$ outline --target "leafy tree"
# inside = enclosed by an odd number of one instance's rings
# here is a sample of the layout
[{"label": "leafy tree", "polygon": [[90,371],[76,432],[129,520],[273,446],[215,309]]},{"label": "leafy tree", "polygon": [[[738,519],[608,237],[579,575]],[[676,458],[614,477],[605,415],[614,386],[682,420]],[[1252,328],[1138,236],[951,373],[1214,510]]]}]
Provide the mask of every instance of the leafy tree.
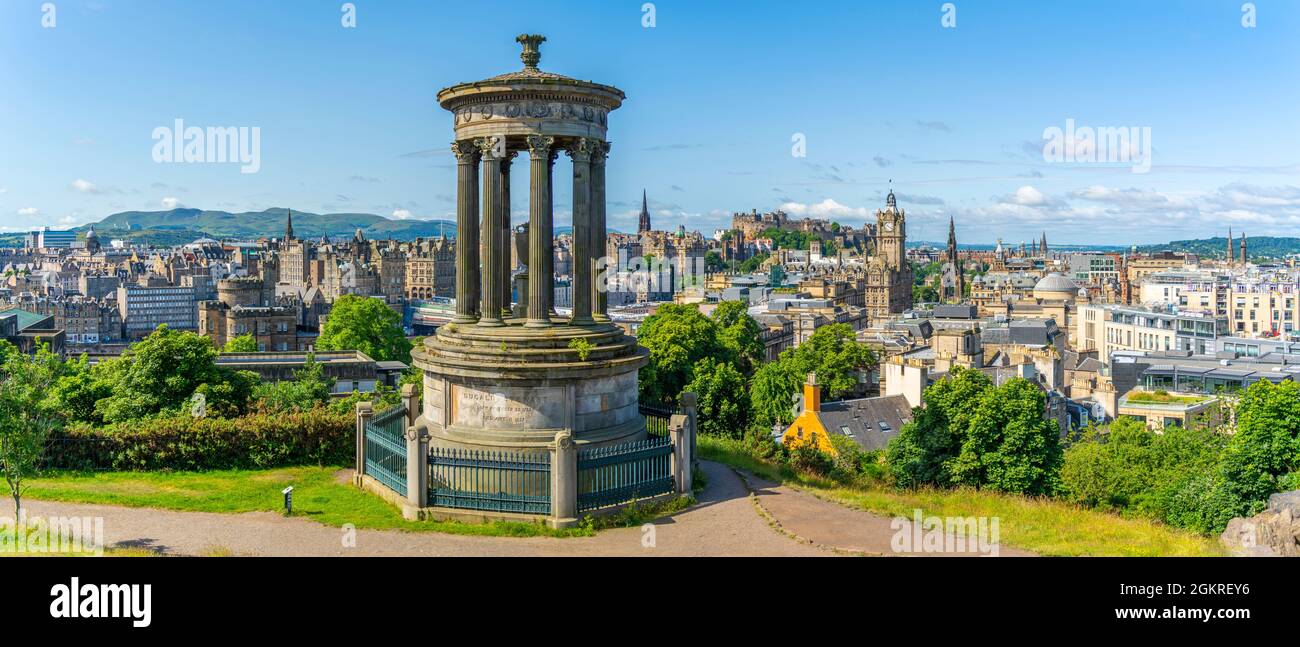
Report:
[{"label": "leafy tree", "polygon": [[769,430],[776,424],[787,425],[793,422],[793,397],[803,381],[794,369],[793,362],[785,361],[784,357],[777,361],[763,364],[754,375],[750,388],[751,408],[751,418],[755,426],[759,427],[763,430]]},{"label": "leafy tree", "polygon": [[757,271],[770,255],[765,252],[754,255],[739,264],[739,272],[748,274]]},{"label": "leafy tree", "polygon": [[93,368],[89,366],[88,360],[84,355],[79,359],[65,362],[64,369],[52,388],[49,396],[55,407],[70,420],[102,424],[102,417],[97,413],[96,406],[99,400],[109,397],[112,393],[112,383],[104,377],[111,374],[120,360],[109,360]]},{"label": "leafy tree", "polygon": [[710,271],[719,271],[724,267],[724,263],[720,254],[716,251],[708,251],[705,255],[705,266]]},{"label": "leafy tree", "polygon": [[1159,518],[1167,518],[1173,496],[1186,487],[1189,476],[1214,473],[1227,439],[1225,435],[1213,429],[1197,426],[1168,428],[1161,434],[1151,433],[1141,421],[1130,417],[1121,417],[1105,428],[1091,428],[1077,441],[1065,450],[1061,476],[1065,497],[1083,505],[1138,513]]},{"label": "leafy tree", "polygon": [[1278,491],[1278,479],[1300,467],[1300,383],[1289,380],[1275,385],[1266,380],[1261,380],[1244,390],[1236,409],[1236,432],[1231,439],[1223,460],[1223,483],[1233,497],[1241,501],[1240,515],[1252,515],[1262,510],[1269,495]]},{"label": "leafy tree", "polygon": [[412,344],[404,335],[399,314],[387,306],[382,300],[354,295],[344,295],[335,301],[315,346],[320,350],[359,350],[377,361],[401,361],[409,364]]},{"label": "leafy tree", "polygon": [[262,410],[274,412],[291,412],[308,410],[320,405],[327,404],[330,400],[335,380],[325,377],[322,365],[314,359],[314,355],[309,354],[303,367],[295,371],[294,380],[260,384],[254,391],[254,397]]},{"label": "leafy tree", "polygon": [[96,401],[95,412],[107,423],[143,418],[166,410],[179,410],[187,404],[194,393],[203,393],[209,410],[218,415],[237,415],[245,411],[258,377],[253,373],[233,371],[216,366],[217,353],[210,338],[189,332],[176,331],[162,325],[147,337],[130,348],[117,363],[103,371],[99,377],[111,385],[111,395]]},{"label": "leafy tree", "polygon": [[742,375],[751,376],[755,369],[764,360],[765,350],[762,338],[762,328],[748,313],[748,304],[742,301],[721,301],[712,313],[712,317],[719,327],[719,340],[737,360],[736,367]]},{"label": "leafy tree", "polygon": [[1061,458],[1059,431],[1054,423],[1044,417],[1045,396],[1035,385],[1021,378],[1012,379],[997,388],[979,371],[957,367],[948,376],[925,390],[925,405],[889,445],[887,455],[890,470],[899,486],[912,487],[929,484],[947,487],[963,485],[1026,494],[1052,494],[1058,489]]},{"label": "leafy tree", "polygon": [[251,353],[259,351],[258,343],[252,334],[246,334],[229,339],[222,350],[225,353]]},{"label": "leafy tree", "polygon": [[1022,378],[1015,378],[996,388],[987,389],[977,403],[951,471],[956,484],[1016,493],[1045,495],[1057,492],[1062,458],[1059,428],[1056,423],[1044,417],[1045,395],[1036,385]]},{"label": "leafy tree", "polygon": [[926,388],[923,397],[926,406],[914,410],[914,419],[903,426],[898,437],[889,443],[887,450],[887,463],[897,485],[910,488],[928,484],[950,486],[956,483],[951,466],[961,452],[964,433],[971,420],[973,405],[993,385],[988,377],[978,371],[957,368],[952,370],[947,377]]},{"label": "leafy tree", "polygon": [[749,410],[749,401],[745,388],[745,379],[733,366],[712,357],[704,357],[697,362],[693,370],[694,378],[684,389],[698,395],[698,402],[701,433],[707,435],[736,438],[741,438],[748,424]]},{"label": "leafy tree", "polygon": [[858,388],[862,373],[877,364],[875,354],[864,344],[857,342],[855,332],[846,324],[830,324],[817,329],[810,338],[795,348],[784,351],[778,360],[764,365],[756,372],[751,387],[751,406],[755,423],[768,428],[777,423],[787,424],[792,421],[793,398],[809,373],[815,372],[827,401],[840,398]]},{"label": "leafy tree", "polygon": [[703,315],[695,305],[664,304],[652,315],[646,318],[638,332],[638,342],[649,351],[649,362],[639,373],[639,389],[641,401],[661,406],[674,406],[680,394],[693,379],[695,362],[704,357],[722,358],[728,363],[734,361],[734,354],[721,342],[717,322]]},{"label": "leafy tree", "polygon": [[50,351],[48,345],[42,344],[33,357],[17,353],[7,354],[0,369],[0,470],[3,474],[15,507],[15,519],[21,514],[23,494],[27,486],[26,481],[37,472],[48,435],[61,426],[61,417],[57,409],[51,405],[48,395],[63,368],[59,357]]},{"label": "leafy tree", "polygon": [[810,338],[794,350],[796,365],[802,375],[816,371],[818,383],[822,385],[828,399],[840,398],[858,388],[863,372],[875,366],[877,362],[874,352],[867,346],[856,340],[856,334],[848,324],[832,324],[818,328]]}]

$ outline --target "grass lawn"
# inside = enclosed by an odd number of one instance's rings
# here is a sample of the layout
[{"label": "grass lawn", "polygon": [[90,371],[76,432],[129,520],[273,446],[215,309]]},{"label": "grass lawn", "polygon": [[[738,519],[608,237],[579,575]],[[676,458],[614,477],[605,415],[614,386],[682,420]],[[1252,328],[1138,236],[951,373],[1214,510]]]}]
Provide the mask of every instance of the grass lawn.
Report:
[{"label": "grass lawn", "polygon": [[1172,404],[1192,404],[1204,401],[1210,398],[1204,396],[1184,396],[1171,394],[1167,392],[1158,391],[1154,392],[1138,391],[1134,391],[1125,396],[1126,402],[1139,403]]},{"label": "grass lawn", "polygon": [[884,515],[910,517],[918,507],[927,516],[998,517],[1001,540],[1010,545],[1043,555],[1064,556],[1211,556],[1226,554],[1216,541],[1150,520],[1123,517],[1054,500],[978,491],[973,489],[903,491],[881,486],[863,485],[848,486],[825,479],[818,479],[758,460],[746,452],[740,442],[703,436],[698,439],[699,457],[728,464],[754,473],[764,478],[797,487],[818,497],[852,507]]},{"label": "grass lawn", "polygon": [[290,467],[270,470],[229,470],[202,472],[143,472],[53,473],[34,480],[24,496],[40,500],[155,508],[174,510],[225,513],[260,511],[280,512],[283,508],[282,488],[293,485],[294,515],[332,526],[352,524],[359,529],[389,529],[489,536],[587,536],[595,530],[590,524],[567,530],[552,530],[541,523],[499,522],[484,524],[405,520],[398,509],[377,497],[335,479],[340,467]]}]

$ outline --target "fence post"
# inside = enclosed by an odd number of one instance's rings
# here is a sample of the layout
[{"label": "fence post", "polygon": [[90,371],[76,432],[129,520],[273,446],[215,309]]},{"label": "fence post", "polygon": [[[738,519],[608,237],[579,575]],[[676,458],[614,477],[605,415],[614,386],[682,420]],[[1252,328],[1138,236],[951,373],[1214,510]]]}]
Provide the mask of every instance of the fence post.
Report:
[{"label": "fence post", "polygon": [[673,450],[670,456],[670,472],[674,479],[677,494],[691,494],[693,489],[691,434],[689,432],[689,417],[682,414],[674,414],[669,420],[669,432]]},{"label": "fence post", "polygon": [[354,474],[354,485],[362,487],[365,471],[365,460],[366,426],[373,415],[373,408],[371,402],[357,402],[356,407],[356,445],[355,452],[356,466]]},{"label": "fence post", "polygon": [[[425,425],[407,426],[406,437],[406,466],[407,498],[408,504],[416,509],[427,507],[428,493],[428,456],[430,435],[428,429]],[[408,512],[404,515],[410,518],[417,518],[418,514]]]},{"label": "fence post", "polygon": [[696,455],[696,437],[698,433],[698,399],[696,394],[692,392],[683,392],[680,397],[680,405],[682,412],[687,418],[686,426],[689,439],[689,455],[693,465]]},{"label": "fence post", "polygon": [[414,384],[407,384],[402,386],[400,393],[401,399],[401,403],[406,415],[406,423],[404,426],[409,427],[415,425],[420,412],[418,410],[419,398]]},{"label": "fence post", "polygon": [[556,433],[553,442],[550,446],[551,492],[551,516],[548,522],[551,527],[556,528],[570,527],[577,524],[577,451],[572,436],[572,432],[566,429]]}]

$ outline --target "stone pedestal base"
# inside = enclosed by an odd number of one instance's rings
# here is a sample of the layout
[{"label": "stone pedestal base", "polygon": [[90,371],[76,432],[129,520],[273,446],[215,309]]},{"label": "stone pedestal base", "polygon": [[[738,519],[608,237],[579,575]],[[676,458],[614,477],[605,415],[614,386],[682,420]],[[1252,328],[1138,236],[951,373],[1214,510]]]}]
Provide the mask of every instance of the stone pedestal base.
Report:
[{"label": "stone pedestal base", "polygon": [[614,325],[570,326],[559,321],[547,328],[524,328],[518,318],[499,328],[485,329],[470,325],[447,324],[413,353],[413,361],[425,374],[422,412],[417,423],[429,427],[431,447],[510,452],[547,452],[557,432],[568,429],[579,449],[644,439],[645,422],[638,410],[637,375],[649,353]]}]

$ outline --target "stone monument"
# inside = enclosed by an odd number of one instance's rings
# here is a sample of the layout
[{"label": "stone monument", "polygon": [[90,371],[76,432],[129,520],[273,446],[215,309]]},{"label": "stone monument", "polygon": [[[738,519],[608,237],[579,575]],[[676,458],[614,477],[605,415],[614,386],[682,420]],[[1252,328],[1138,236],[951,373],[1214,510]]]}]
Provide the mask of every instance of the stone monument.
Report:
[{"label": "stone monument", "polygon": [[[649,354],[608,319],[598,260],[606,248],[605,165],[609,147],[606,137],[609,113],[620,106],[626,95],[617,88],[539,70],[541,35],[521,35],[523,70],[449,87],[438,92],[439,104],[454,115],[455,139],[451,146],[458,163],[455,317],[413,352],[413,363],[424,372],[423,405],[415,426],[427,428],[433,448],[523,452],[546,452],[559,434],[567,431],[578,449],[645,439],[645,420],[638,410],[637,377]],[[573,305],[571,317],[558,317],[553,307],[553,170],[561,150],[572,160],[573,210]],[[519,237],[527,240],[527,279],[511,289],[510,167],[521,152],[529,161],[529,220]],[[518,292],[521,308],[512,308],[512,293]]]}]

